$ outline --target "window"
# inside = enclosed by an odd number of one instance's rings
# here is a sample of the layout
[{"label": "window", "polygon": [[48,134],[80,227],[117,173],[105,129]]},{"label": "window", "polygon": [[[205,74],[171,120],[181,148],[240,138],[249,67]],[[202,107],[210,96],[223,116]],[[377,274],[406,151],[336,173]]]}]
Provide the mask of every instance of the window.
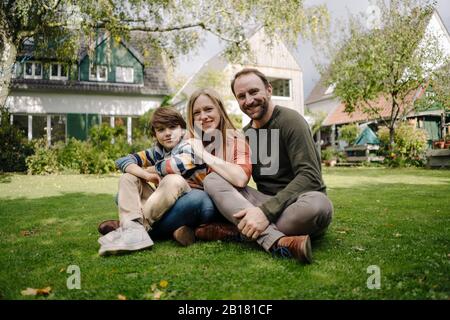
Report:
[{"label": "window", "polygon": [[275,98],[291,98],[291,80],[289,79],[277,79],[271,78],[273,79],[268,79],[271,84],[273,89],[272,94]]},{"label": "window", "polygon": [[47,116],[45,115],[33,115],[32,122],[32,135],[33,139],[36,139],[45,137],[47,133]]},{"label": "window", "polygon": [[336,86],[336,84],[331,84],[327,89],[325,92],[325,96],[326,95],[333,93]]},{"label": "window", "polygon": [[95,66],[90,66],[89,79],[89,80],[94,81],[107,81],[107,68],[106,66],[98,65],[93,65]]},{"label": "window", "polygon": [[42,64],[39,62],[26,62],[25,65],[25,71],[24,78],[29,79],[42,79]]},{"label": "window", "polygon": [[52,144],[53,144],[60,141],[65,141],[66,131],[66,116],[61,114],[62,115],[52,115],[51,118],[51,140]]},{"label": "window", "polygon": [[50,67],[50,79],[55,80],[67,80],[68,78],[68,70],[67,66],[63,64],[59,64],[53,63]]},{"label": "window", "polygon": [[11,75],[13,79],[16,78],[18,78],[20,76],[19,71],[20,73],[20,68],[19,63],[15,62],[12,67],[11,72],[12,72]]},{"label": "window", "polygon": [[18,128],[22,132],[25,137],[27,137],[28,133],[28,116],[26,115],[14,114],[13,117],[13,125]]},{"label": "window", "polygon": [[134,69],[131,67],[116,67],[116,82],[120,82],[133,83],[134,81]]}]

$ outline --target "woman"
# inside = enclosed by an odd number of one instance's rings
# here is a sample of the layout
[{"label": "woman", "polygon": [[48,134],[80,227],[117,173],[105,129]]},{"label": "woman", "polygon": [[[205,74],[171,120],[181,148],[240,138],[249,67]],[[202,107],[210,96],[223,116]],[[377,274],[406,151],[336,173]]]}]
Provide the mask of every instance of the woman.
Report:
[{"label": "woman", "polygon": [[[227,114],[223,102],[218,93],[211,89],[200,89],[192,94],[188,103],[187,115],[188,137],[196,156],[208,166],[208,173],[215,172],[236,187],[245,187],[251,176],[250,149],[244,138],[235,128]],[[209,196],[202,190],[196,189],[179,198],[171,209],[163,215],[162,219],[155,223],[149,232],[150,238],[161,239],[172,237],[184,246],[192,244],[195,240],[193,229],[200,225],[225,220],[217,211]],[[216,223],[200,230],[199,236],[206,240],[204,232],[214,232],[215,228],[227,229],[228,227],[234,229],[229,233],[235,235],[235,227]],[[102,223],[99,227],[99,232],[104,234],[119,227],[118,221],[109,221]],[[138,195],[141,182],[137,179],[135,182]]]}]

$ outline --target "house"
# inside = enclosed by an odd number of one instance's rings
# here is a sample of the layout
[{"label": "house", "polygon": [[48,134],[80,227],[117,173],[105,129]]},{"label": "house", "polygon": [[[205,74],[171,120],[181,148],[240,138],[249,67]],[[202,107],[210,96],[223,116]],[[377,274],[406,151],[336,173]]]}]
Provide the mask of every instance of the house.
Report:
[{"label": "house", "polygon": [[96,41],[93,57],[89,56],[87,49],[82,50],[77,61],[58,61],[50,57],[35,57],[33,50],[33,43],[27,43],[19,52],[14,67],[10,93],[5,104],[11,113],[11,121],[24,131],[29,140],[46,136],[48,144],[74,137],[78,139],[86,139],[90,128],[95,124],[108,123],[113,127],[123,125],[126,129],[129,144],[133,135],[133,129],[137,123],[137,118],[150,109],[157,107],[170,90],[166,82],[166,71],[162,64],[155,63],[150,66],[141,54],[131,45],[123,40],[117,41],[104,34]]},{"label": "house", "polygon": [[[318,131],[315,138],[317,142],[322,141],[322,147],[330,146],[336,146],[338,134],[338,130],[340,126],[351,123],[371,123],[375,125],[380,119],[370,118],[367,114],[357,111],[349,115],[345,110],[345,105],[333,94],[334,90],[333,85],[325,86],[322,78],[312,90],[305,103],[306,109],[321,119],[321,130]],[[450,117],[442,117],[442,106],[433,106],[427,110],[412,112],[405,117],[418,127],[425,129],[429,136],[429,144],[431,147],[431,141],[441,138],[443,129],[446,123],[450,121]],[[447,55],[450,55],[450,35],[436,10],[434,11],[429,20],[425,33],[432,32],[437,35],[440,40],[440,45]],[[372,101],[372,105],[381,111],[381,117],[390,117],[390,102],[381,96],[378,100]],[[425,94],[432,94],[432,88],[427,87],[422,89],[422,87],[410,93],[409,99],[415,101]]]},{"label": "house", "polygon": [[201,67],[183,86],[176,94],[173,99],[173,102],[180,111],[185,111],[189,97],[198,87],[199,80],[206,74],[211,73],[218,73],[224,80],[219,84],[219,88],[215,88],[223,97],[226,107],[229,113],[242,116],[244,124],[249,122],[249,118],[240,111],[238,104],[233,95],[230,86],[233,75],[245,67],[257,68],[267,76],[273,88],[273,92],[272,99],[275,104],[287,107],[296,110],[301,114],[304,115],[303,82],[303,73],[301,68],[287,46],[280,39],[275,39],[272,46],[267,45],[267,38],[263,28],[259,28],[253,35],[249,37],[249,41],[252,54],[248,56],[246,64],[237,64],[229,63],[221,52],[214,56]]}]

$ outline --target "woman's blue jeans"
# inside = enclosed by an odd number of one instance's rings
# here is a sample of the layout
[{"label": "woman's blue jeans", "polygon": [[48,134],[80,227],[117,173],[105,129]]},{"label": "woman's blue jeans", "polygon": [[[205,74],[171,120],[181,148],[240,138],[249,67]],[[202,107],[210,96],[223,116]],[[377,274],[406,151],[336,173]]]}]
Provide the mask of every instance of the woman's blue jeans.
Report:
[{"label": "woman's blue jeans", "polygon": [[[202,190],[196,189],[192,189],[191,191],[181,196],[172,207],[171,209],[164,214],[160,220],[153,224],[152,229],[148,234],[154,239],[158,239],[171,238],[174,231],[184,225],[195,228],[201,224],[208,223],[215,221],[222,221],[224,218],[218,211],[207,193]],[[116,197],[116,205],[117,203],[117,195]]]},{"label": "woman's blue jeans", "polygon": [[178,228],[184,225],[194,228],[202,224],[212,222],[218,220],[222,217],[207,193],[202,190],[192,189],[191,191],[180,197],[169,211],[164,214],[162,218],[153,225],[149,235],[154,239],[172,237],[172,233]]}]

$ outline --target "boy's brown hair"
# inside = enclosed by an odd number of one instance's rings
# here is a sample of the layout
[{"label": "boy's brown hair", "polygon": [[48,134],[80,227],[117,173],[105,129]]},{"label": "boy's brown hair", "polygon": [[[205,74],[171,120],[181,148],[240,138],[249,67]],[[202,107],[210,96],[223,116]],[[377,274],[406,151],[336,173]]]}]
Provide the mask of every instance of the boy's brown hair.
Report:
[{"label": "boy's brown hair", "polygon": [[153,114],[152,119],[150,123],[150,132],[153,137],[155,137],[155,128],[175,126],[179,125],[182,129],[186,129],[186,123],[181,114],[175,108],[171,107],[158,107]]}]

